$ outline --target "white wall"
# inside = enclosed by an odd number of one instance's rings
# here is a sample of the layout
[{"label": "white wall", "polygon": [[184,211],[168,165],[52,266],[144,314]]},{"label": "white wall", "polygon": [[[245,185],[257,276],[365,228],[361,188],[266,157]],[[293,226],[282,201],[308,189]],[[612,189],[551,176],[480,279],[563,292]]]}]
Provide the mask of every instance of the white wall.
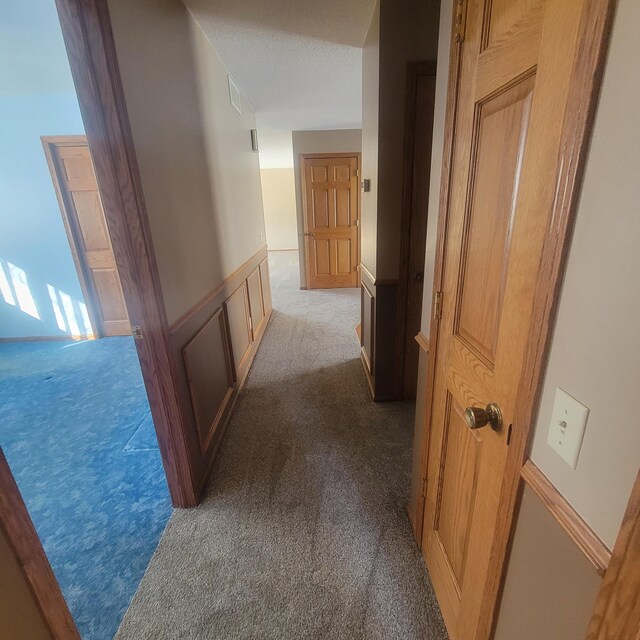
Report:
[{"label": "white wall", "polygon": [[264,226],[258,154],[251,150],[250,130],[256,127],[254,114],[246,101],[242,100],[242,116],[229,103],[226,69],[215,50],[183,4],[177,0],[109,0],[115,42],[161,282],[169,322],[174,321],[220,284],[225,277],[244,262],[264,244]]},{"label": "white wall", "polygon": [[[81,289],[40,137],[44,135],[83,135],[84,130],[54,1],[26,2],[22,0],[3,0],[0,30],[0,336],[9,338],[57,336],[92,333]],[[51,297],[57,298],[63,316],[57,318]]]},{"label": "white wall", "polygon": [[377,0],[363,47],[362,96],[363,105],[362,124],[362,178],[369,180],[369,190],[361,195],[361,261],[375,277],[376,274],[377,230],[378,174],[378,150],[380,55],[380,0]]},{"label": "white wall", "polygon": [[267,245],[269,250],[298,250],[298,244],[294,168],[275,168],[261,169],[262,188]]},{"label": "white wall", "polygon": [[[636,402],[640,385],[640,217],[640,66],[634,62],[637,58],[637,34],[640,27],[640,4],[635,0],[620,0],[589,154],[573,240],[570,252],[531,456],[533,460],[608,546],[613,546],[640,462],[640,429]],[[557,385],[591,408],[577,470],[570,468],[546,443],[552,405]]]}]

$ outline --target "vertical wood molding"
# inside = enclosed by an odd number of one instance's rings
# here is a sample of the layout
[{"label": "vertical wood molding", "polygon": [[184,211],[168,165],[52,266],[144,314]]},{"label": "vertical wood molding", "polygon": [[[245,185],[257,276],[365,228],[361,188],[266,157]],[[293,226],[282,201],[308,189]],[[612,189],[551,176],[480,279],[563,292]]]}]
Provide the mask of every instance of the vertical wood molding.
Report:
[{"label": "vertical wood molding", "polygon": [[640,471],[636,479],[622,524],[614,547],[611,559],[600,590],[586,636],[587,640],[640,640]]},{"label": "vertical wood molding", "polygon": [[[453,37],[453,30],[455,30],[457,9],[456,2],[452,2],[452,32],[450,40],[450,56],[448,73],[443,144],[442,166],[439,189],[437,231],[433,291],[442,290],[444,248],[448,219],[448,206],[450,195],[451,170],[456,122],[462,43]],[[425,498],[423,486],[426,481],[430,431],[430,423],[433,404],[433,398],[439,329],[439,320],[432,319],[430,326],[429,339],[430,348],[428,356],[428,365],[422,441],[424,445],[420,454],[421,458],[420,487],[412,487],[412,493],[420,493],[421,499],[417,501],[417,509],[414,515],[414,538],[419,548],[422,548]]]},{"label": "vertical wood molding", "polygon": [[186,430],[177,390],[176,363],[169,339],[169,331],[134,147],[128,119],[107,4],[102,0],[56,0],[59,18],[102,199],[104,210],[131,323],[141,327],[143,336],[136,344],[173,505],[179,507],[195,506],[199,500],[197,482],[192,473],[191,459],[193,454]]},{"label": "vertical wood molding", "polygon": [[54,640],[80,640],[80,636],[54,575],[2,450],[0,448],[0,526],[17,560],[45,622]]}]

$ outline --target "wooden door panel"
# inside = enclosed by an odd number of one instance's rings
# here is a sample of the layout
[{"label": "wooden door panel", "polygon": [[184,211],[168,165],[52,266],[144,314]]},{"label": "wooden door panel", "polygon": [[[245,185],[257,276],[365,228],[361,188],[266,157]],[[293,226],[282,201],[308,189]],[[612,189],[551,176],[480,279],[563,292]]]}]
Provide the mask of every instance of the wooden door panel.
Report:
[{"label": "wooden door panel", "polygon": [[521,33],[527,22],[535,15],[540,14],[544,4],[543,0],[492,0],[485,23],[484,43],[488,47],[495,45],[497,41],[508,39],[510,35]]},{"label": "wooden door panel", "polygon": [[352,273],[353,265],[352,242],[350,238],[345,239],[338,239],[334,241],[335,245],[336,265],[335,273],[339,275],[347,275],[350,277]]},{"label": "wooden door panel", "polygon": [[326,188],[316,188],[314,185],[312,192],[312,205],[313,227],[316,229],[328,229],[330,226],[329,199],[329,190]]},{"label": "wooden door panel", "polygon": [[311,178],[311,183],[324,183],[328,182],[329,178],[329,168],[326,164],[320,163],[312,163],[310,168]]},{"label": "wooden door panel", "polygon": [[351,227],[352,223],[351,206],[351,192],[349,188],[337,188],[335,192],[335,214],[336,218],[335,223],[335,227],[338,228]]},{"label": "wooden door panel", "polygon": [[105,249],[111,251],[111,244],[99,197],[97,191],[79,191],[73,190],[73,182],[69,181],[68,185],[75,208],[77,216],[82,239],[85,251],[91,252]]},{"label": "wooden door panel", "polygon": [[333,164],[333,181],[340,182],[344,182],[349,183],[351,175],[351,165],[348,161],[344,164]]},{"label": "wooden door panel", "polygon": [[461,299],[457,320],[457,329],[460,336],[490,366],[494,365],[503,295],[508,266],[510,232],[517,205],[517,192],[529,118],[534,79],[530,77],[480,106],[474,136],[477,140],[474,163],[476,167],[467,214],[464,263],[462,268]]},{"label": "wooden door panel", "polygon": [[93,270],[93,277],[103,321],[106,322],[121,321],[126,315],[126,308],[124,304],[122,290],[116,269],[105,269],[101,268]]},{"label": "wooden door panel", "polygon": [[315,256],[315,265],[314,274],[316,277],[325,275],[326,276],[331,275],[330,240],[328,239],[319,239],[313,238],[311,242],[313,246],[313,252]]},{"label": "wooden door panel", "polygon": [[482,441],[480,435],[469,430],[464,420],[464,408],[449,394],[447,401],[447,412],[445,432],[445,442],[442,454],[443,469],[441,473],[440,497],[435,515],[436,531],[455,580],[454,586],[459,598],[464,577],[465,555],[468,544],[469,527],[476,494],[477,469],[480,459]]},{"label": "wooden door panel", "polygon": [[359,258],[358,245],[358,178],[357,174],[358,158],[354,157],[337,157],[303,158],[302,167],[304,186],[305,232],[306,240],[305,244],[307,271],[307,286],[311,288],[356,287],[358,282],[357,266]]}]

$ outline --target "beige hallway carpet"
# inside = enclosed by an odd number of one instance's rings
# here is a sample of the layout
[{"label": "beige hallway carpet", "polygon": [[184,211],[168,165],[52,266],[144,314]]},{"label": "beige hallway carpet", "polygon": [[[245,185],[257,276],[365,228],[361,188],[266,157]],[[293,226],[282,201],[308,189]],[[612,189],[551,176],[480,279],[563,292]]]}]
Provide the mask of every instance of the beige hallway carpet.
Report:
[{"label": "beige hallway carpet", "polygon": [[364,639],[439,640],[447,638],[424,564],[412,539],[405,508],[408,499],[413,407],[404,403],[372,403],[361,367],[354,328],[359,316],[358,290],[299,291],[296,252],[271,253],[274,313],[228,429],[204,503],[194,510],[176,510],[117,634],[118,640],[232,640]]}]

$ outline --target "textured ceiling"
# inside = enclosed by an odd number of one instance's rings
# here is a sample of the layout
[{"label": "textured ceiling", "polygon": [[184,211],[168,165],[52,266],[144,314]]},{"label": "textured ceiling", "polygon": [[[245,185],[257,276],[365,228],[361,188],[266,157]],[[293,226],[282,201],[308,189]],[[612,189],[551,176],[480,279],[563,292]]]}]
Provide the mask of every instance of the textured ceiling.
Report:
[{"label": "textured ceiling", "polygon": [[287,130],[342,128],[359,128],[361,124],[361,50],[376,0],[326,0],[319,2],[304,0],[184,0],[186,4],[226,64],[244,96],[255,109],[259,127],[264,129]]}]

